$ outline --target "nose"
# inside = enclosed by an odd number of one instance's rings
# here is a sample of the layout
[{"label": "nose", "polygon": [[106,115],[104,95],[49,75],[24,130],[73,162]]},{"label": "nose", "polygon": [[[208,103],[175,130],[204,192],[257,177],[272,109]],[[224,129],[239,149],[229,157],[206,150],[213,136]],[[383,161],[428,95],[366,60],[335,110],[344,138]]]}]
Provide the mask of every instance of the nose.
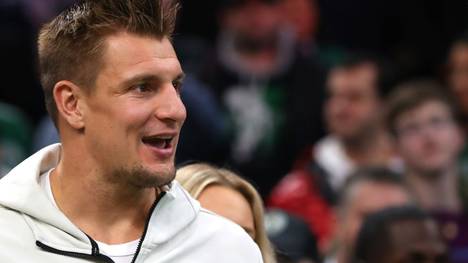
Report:
[{"label": "nose", "polygon": [[159,96],[156,96],[158,101],[156,102],[157,108],[155,112],[155,116],[159,119],[165,121],[170,121],[182,124],[186,118],[186,109],[183,103],[179,94],[172,84],[173,83],[164,84],[164,85],[161,89]]}]

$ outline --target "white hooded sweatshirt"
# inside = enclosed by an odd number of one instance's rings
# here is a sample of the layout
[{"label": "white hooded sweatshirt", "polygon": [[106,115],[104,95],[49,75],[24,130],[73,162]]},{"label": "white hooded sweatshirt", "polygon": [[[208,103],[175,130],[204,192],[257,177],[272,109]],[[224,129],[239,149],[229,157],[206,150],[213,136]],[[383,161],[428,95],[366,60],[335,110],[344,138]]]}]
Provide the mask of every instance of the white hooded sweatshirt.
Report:
[{"label": "white hooded sweatshirt", "polygon": [[[18,262],[22,263],[37,262],[55,263],[60,262],[112,262],[112,260],[100,253],[98,245],[67,218],[51,201],[39,183],[40,175],[56,166],[59,160],[61,146],[57,144],[45,148],[27,159],[16,167],[0,181],[0,262],[5,263]],[[173,182],[172,186],[155,205],[149,218],[133,262],[181,263],[196,262],[206,263],[217,262],[231,263],[248,262],[257,263],[262,262],[261,254],[257,246],[244,230],[235,224],[200,207],[199,203],[188,195],[177,182]]]}]

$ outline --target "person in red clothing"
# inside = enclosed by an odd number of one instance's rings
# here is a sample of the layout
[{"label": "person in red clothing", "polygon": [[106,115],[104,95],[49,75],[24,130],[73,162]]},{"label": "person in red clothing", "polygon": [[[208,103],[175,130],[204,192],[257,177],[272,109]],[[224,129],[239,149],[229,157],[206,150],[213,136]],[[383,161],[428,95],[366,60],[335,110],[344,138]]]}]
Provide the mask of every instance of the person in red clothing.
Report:
[{"label": "person in red clothing", "polygon": [[[327,83],[328,97],[325,104],[325,120],[328,126],[329,134],[312,147],[306,158],[277,185],[271,193],[270,205],[275,206],[304,217],[318,238],[320,246],[323,248],[332,235],[333,229],[333,207],[336,201],[336,196],[346,178],[357,168],[367,166],[384,166],[398,169],[399,161],[395,157],[386,132],[381,125],[380,118],[382,89],[379,84],[381,77],[379,64],[373,57],[357,54],[352,54],[343,61],[332,68],[328,76]],[[302,199],[301,203],[288,202],[292,199]]]},{"label": "person in red clothing", "polygon": [[267,206],[280,208],[292,214],[303,218],[309,226],[311,231],[315,234],[318,240],[318,244],[321,251],[326,250],[327,245],[331,238],[335,224],[335,217],[332,205],[334,202],[331,195],[331,191],[326,184],[323,183],[325,174],[319,171],[317,166],[311,164],[309,169],[299,169],[287,175],[273,191],[267,201]]},{"label": "person in red clothing", "polygon": [[[400,175],[386,168],[373,167],[359,169],[348,177],[341,190],[335,207],[325,200],[319,189],[320,181],[320,176],[297,172],[290,175],[288,180],[275,190],[269,200],[268,206],[279,207],[306,220],[313,233],[317,235],[321,252],[329,254],[327,262],[335,262],[344,263],[353,247],[355,237],[362,221],[367,214],[391,206],[411,203],[412,199]],[[332,248],[332,238],[336,239]]]}]

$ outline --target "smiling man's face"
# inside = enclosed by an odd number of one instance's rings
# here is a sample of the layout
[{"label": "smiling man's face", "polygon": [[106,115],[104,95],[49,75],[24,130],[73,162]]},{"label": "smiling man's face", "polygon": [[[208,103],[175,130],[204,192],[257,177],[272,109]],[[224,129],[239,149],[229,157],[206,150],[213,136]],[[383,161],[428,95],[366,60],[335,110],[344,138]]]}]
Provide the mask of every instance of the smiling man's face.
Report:
[{"label": "smiling man's face", "polygon": [[176,149],[181,127],[186,117],[186,110],[180,98],[180,84],[183,74],[180,64],[170,41],[166,38],[159,39],[122,32],[107,37],[105,50],[103,58],[103,67],[99,73],[93,91],[84,97],[85,118],[84,134],[88,152],[98,165],[98,169],[111,180],[128,184],[138,187],[152,187],[164,185],[173,180],[175,173],[174,162]]}]

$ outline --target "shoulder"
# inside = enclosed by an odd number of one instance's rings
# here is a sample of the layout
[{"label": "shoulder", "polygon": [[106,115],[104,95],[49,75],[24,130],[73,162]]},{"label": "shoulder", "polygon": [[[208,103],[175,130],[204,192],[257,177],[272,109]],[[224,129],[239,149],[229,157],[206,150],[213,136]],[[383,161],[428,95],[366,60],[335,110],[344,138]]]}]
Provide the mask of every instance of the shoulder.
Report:
[{"label": "shoulder", "polygon": [[27,229],[27,225],[24,220],[23,214],[11,209],[5,207],[1,205],[0,206],[0,226],[2,230],[1,232],[0,230],[0,235],[1,235],[11,229],[16,229],[20,227],[26,227]]},{"label": "shoulder", "polygon": [[304,169],[299,169],[292,171],[288,174],[275,186],[270,195],[269,199],[269,203],[282,202],[279,200],[285,200],[286,202],[307,196],[311,190],[310,189],[313,183],[312,181],[312,177],[308,170]]},{"label": "shoulder", "polygon": [[35,248],[35,239],[31,230],[29,226],[26,222],[24,216],[16,211],[8,209],[0,205],[0,246],[3,248],[7,247],[15,249],[19,249],[22,247],[24,248],[34,246]]},{"label": "shoulder", "polygon": [[199,215],[199,219],[200,223],[207,224],[205,225],[210,226],[210,231],[213,236],[211,238],[224,237],[222,238],[230,237],[229,239],[232,241],[234,246],[237,243],[245,243],[255,245],[251,237],[239,226],[231,221],[208,210],[201,208]]},{"label": "shoulder", "polygon": [[248,262],[261,262],[261,254],[257,245],[249,235],[239,226],[231,221],[220,216],[208,210],[201,208],[196,224],[199,224],[199,229],[203,229],[205,236],[207,245],[211,246],[211,249],[216,253],[224,254],[222,256],[228,258],[253,259]]}]

